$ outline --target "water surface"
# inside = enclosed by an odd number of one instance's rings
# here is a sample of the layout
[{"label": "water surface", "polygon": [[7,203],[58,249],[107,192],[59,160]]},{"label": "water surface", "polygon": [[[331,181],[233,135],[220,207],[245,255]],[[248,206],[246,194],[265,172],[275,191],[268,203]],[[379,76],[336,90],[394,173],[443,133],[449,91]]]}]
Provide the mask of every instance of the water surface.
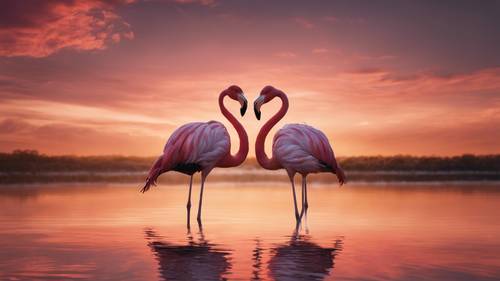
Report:
[{"label": "water surface", "polygon": [[284,183],[248,184],[225,184],[208,182],[204,196],[203,229],[198,228],[195,221],[198,187],[194,188],[194,195],[191,230],[186,229],[186,206],[187,187],[183,185],[162,185],[145,194],[140,194],[136,185],[100,184],[96,185],[84,184],[13,186],[0,186],[0,280],[311,280],[500,280],[500,184],[433,184],[349,185],[340,189],[336,185],[310,184],[308,195],[310,206],[307,218],[299,229],[295,228],[290,186]]}]

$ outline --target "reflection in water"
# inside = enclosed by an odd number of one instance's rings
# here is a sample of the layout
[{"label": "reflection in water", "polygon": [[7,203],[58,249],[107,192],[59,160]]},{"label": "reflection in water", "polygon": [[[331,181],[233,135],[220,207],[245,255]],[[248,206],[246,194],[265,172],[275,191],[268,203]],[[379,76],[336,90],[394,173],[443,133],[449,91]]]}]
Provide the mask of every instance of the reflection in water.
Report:
[{"label": "reflection in water", "polygon": [[256,245],[254,250],[253,251],[252,256],[253,264],[252,277],[251,281],[256,281],[261,280],[262,260],[263,254],[263,250],[264,250],[261,245],[261,241],[258,239],[256,239]]},{"label": "reflection in water", "polygon": [[188,241],[187,245],[177,245],[164,241],[151,229],[145,230],[145,236],[149,246],[156,257],[159,265],[158,269],[160,277],[164,280],[225,280],[224,276],[228,274],[231,267],[228,256],[230,253],[227,251],[216,249],[217,245],[209,243],[205,238],[202,231],[200,230],[198,241],[194,241],[193,236],[188,232]]},{"label": "reflection in water", "polygon": [[[500,270],[500,183],[481,186],[472,184],[451,186],[394,184],[388,185],[352,185],[342,191],[318,184],[309,199],[315,203],[305,214],[299,230],[303,236],[282,236],[290,233],[294,218],[289,216],[289,184],[271,183],[257,186],[236,184],[213,186],[209,202],[215,206],[207,213],[208,243],[193,225],[193,237],[186,235],[185,208],[177,203],[185,199],[185,186],[181,185],[158,190],[155,194],[137,195],[136,185],[118,185],[86,184],[30,186],[0,186],[0,280],[38,281],[59,280],[97,280],[118,281],[222,279],[239,280],[373,280],[486,281],[499,280]],[[348,237],[339,256],[342,243],[333,244],[339,235]],[[152,225],[168,229],[168,235],[159,229],[145,231],[145,227]],[[224,251],[210,243],[216,243],[230,250]],[[309,238],[308,225],[313,235]]]},{"label": "reflection in water", "polygon": [[334,258],[343,248],[342,239],[336,239],[333,248],[322,247],[312,242],[310,235],[298,235],[294,234],[288,242],[275,248],[271,249],[271,258],[268,265],[269,269],[269,273],[272,278],[277,281],[284,280],[322,280],[328,276],[330,271],[334,266]]}]

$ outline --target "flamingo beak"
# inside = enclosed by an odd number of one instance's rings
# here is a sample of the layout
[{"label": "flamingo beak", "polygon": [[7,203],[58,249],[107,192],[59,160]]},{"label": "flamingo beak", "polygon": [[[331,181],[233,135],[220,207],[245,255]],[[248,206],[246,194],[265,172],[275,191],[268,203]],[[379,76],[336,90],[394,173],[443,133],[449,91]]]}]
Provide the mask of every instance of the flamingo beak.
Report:
[{"label": "flamingo beak", "polygon": [[243,94],[242,92],[238,97],[238,101],[239,101],[241,106],[240,110],[241,116],[245,116],[244,115],[247,109],[247,101],[244,95]]},{"label": "flamingo beak", "polygon": [[264,96],[260,96],[255,100],[254,105],[254,110],[257,120],[260,120],[261,116],[261,113],[260,108],[264,102],[265,97]]},{"label": "flamingo beak", "polygon": [[261,112],[255,108],[254,109],[254,110],[257,120],[260,120],[261,116]]}]

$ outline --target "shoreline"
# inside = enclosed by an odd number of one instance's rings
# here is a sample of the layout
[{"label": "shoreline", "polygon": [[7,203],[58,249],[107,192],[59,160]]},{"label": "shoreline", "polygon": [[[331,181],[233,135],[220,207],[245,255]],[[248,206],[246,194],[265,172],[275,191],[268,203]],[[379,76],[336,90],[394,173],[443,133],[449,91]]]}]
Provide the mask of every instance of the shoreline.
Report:
[{"label": "shoreline", "polygon": [[[348,183],[425,183],[436,182],[440,183],[461,182],[500,182],[500,172],[484,171],[347,171],[348,179]],[[70,172],[42,172],[38,173],[22,172],[0,173],[0,185],[23,184],[64,183],[132,183],[141,184],[147,176],[147,171],[98,172],[90,171],[74,171]],[[212,182],[247,183],[282,182],[289,182],[287,175],[282,171],[250,170],[243,169],[227,171],[220,169],[213,172],[207,179]],[[159,184],[180,184],[184,183],[188,180],[188,176],[180,173],[171,172],[163,175],[159,178]],[[334,174],[324,174],[313,174],[307,177],[311,182],[320,183],[336,184],[337,180]],[[195,182],[199,181],[199,175],[194,175]],[[296,175],[296,180],[301,176]]]}]

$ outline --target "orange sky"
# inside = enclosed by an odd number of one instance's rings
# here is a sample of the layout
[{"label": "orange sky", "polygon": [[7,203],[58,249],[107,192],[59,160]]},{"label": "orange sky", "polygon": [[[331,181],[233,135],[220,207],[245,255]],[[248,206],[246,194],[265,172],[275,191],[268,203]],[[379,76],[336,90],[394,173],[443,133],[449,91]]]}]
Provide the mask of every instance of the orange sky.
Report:
[{"label": "orange sky", "polygon": [[[291,100],[289,112],[278,127],[291,122],[312,124],[327,134],[338,156],[391,154],[439,155],[500,153],[500,71],[499,4],[495,2],[436,3],[419,1],[387,5],[383,2],[329,1],[295,2],[185,0],[177,1],[50,1],[3,1],[0,7],[0,151],[19,149],[36,149],[43,153],[91,155],[101,154],[156,155],[160,153],[167,138],[175,128],[187,122],[215,119],[225,122],[216,104],[219,92],[233,83],[241,86],[251,102],[265,85],[272,85],[286,92]],[[242,120],[253,143],[262,122],[257,121],[250,110]],[[264,121],[277,111],[278,102],[262,108]],[[228,105],[237,115],[238,103]]]}]

